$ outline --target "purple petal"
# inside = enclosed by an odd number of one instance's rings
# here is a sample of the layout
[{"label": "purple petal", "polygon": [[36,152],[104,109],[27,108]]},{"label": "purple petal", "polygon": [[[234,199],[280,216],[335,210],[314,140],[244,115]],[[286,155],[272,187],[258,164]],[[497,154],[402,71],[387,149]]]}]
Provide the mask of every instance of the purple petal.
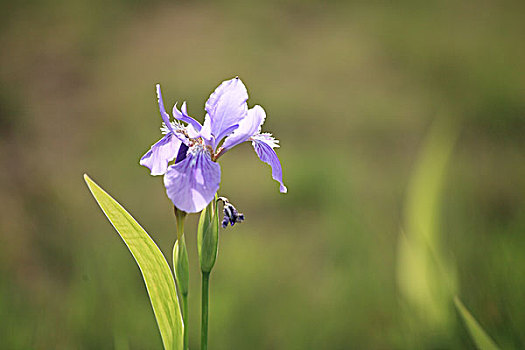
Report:
[{"label": "purple petal", "polygon": [[151,175],[162,175],[166,172],[169,162],[175,158],[182,142],[170,132],[157,142],[151,148],[140,160],[139,164],[145,166],[151,170]]},{"label": "purple petal", "polygon": [[260,159],[264,162],[270,165],[272,169],[272,178],[280,183],[280,193],[286,193],[287,189],[283,182],[282,177],[282,168],[279,160],[273,148],[278,146],[278,140],[276,140],[269,134],[257,134],[251,138],[254,149]]},{"label": "purple petal", "polygon": [[191,213],[199,212],[206,207],[213,198],[219,188],[220,178],[220,165],[212,161],[208,152],[204,149],[196,151],[190,148],[185,159],[178,163],[169,167],[164,178],[164,182],[168,196],[177,208],[186,212]]},{"label": "purple petal", "polygon": [[196,131],[198,132],[201,130],[202,126],[200,123],[193,118],[188,115],[187,112],[186,106],[186,102],[184,102],[181,108],[182,112],[177,109],[177,104],[174,105],[173,110],[173,114],[174,118],[175,118],[193,126]]},{"label": "purple petal", "polygon": [[236,126],[247,114],[248,107],[246,103],[248,96],[246,88],[240,79],[237,77],[223,82],[210,96],[206,103],[205,108],[211,120],[211,132],[215,139],[213,147],[215,147],[229,132],[233,131],[232,127]]},{"label": "purple petal", "polygon": [[204,139],[206,144],[212,147],[214,147],[213,142],[213,137],[211,133],[211,120],[209,116],[210,115],[206,115],[201,131],[199,133],[199,137],[203,138]]},{"label": "purple petal", "polygon": [[266,117],[264,109],[261,106],[257,105],[250,109],[247,115],[239,124],[238,128],[233,131],[225,140],[222,146],[225,150],[231,149],[233,147],[241,143],[247,141],[251,137],[258,133]]},{"label": "purple petal", "polygon": [[173,131],[172,124],[171,126],[169,114],[166,113],[165,109],[161,92],[160,84],[156,84],[156,90],[159,107],[160,113],[165,124],[167,128],[171,131]]},{"label": "purple petal", "polygon": [[179,148],[175,162],[175,164],[180,162],[186,158],[187,152],[189,148],[187,145],[183,144],[181,144],[180,148]]}]

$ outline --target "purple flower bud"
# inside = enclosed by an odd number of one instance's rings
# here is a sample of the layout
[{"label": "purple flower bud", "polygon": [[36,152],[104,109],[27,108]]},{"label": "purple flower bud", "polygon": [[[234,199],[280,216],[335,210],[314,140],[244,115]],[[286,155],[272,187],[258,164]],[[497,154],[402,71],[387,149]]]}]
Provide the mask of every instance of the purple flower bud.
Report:
[{"label": "purple flower bud", "polygon": [[244,221],[244,215],[243,213],[239,213],[235,207],[231,204],[227,198],[223,197],[219,197],[218,200],[223,202],[223,209],[224,217],[222,223],[222,228],[227,228],[229,222],[232,227],[236,223],[240,223]]}]

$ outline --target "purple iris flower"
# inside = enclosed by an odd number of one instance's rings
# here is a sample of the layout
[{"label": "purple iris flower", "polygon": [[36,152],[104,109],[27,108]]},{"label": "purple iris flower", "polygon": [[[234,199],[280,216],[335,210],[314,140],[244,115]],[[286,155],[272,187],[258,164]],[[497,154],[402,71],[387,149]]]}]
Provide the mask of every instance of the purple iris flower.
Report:
[{"label": "purple iris flower", "polygon": [[140,164],[149,168],[152,175],[164,175],[164,182],[168,196],[179,210],[191,213],[199,212],[207,206],[219,188],[221,172],[219,164],[215,161],[234,146],[247,141],[252,142],[255,152],[261,160],[271,166],[273,179],[280,183],[280,192],[286,193],[287,189],[282,181],[282,167],[274,149],[279,147],[279,142],[269,133],[261,133],[261,128],[266,116],[264,109],[259,104],[248,110],[247,102],[248,94],[242,81],[237,77],[223,82],[210,96],[205,105],[206,115],[202,125],[187,114],[186,104],[182,103],[180,111],[175,103],[172,113],[175,120],[171,121],[165,110],[159,84],[156,87],[160,113],[163,120],[162,131],[164,135],[140,160]]}]

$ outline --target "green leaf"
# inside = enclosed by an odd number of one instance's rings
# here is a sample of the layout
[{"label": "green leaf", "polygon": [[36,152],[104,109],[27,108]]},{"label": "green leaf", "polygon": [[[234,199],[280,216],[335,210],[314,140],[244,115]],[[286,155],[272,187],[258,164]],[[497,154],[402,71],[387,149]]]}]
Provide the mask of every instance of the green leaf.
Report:
[{"label": "green leaf", "polygon": [[150,299],[161,335],[165,350],[183,350],[183,324],[173,275],[165,258],[160,250],[148,234],[130,214],[116,201],[92,180],[87,176],[83,176],[93,196],[106,216],[117,231],[129,249],[136,261],[142,274]]},{"label": "green leaf", "polygon": [[201,269],[203,272],[210,273],[215,263],[218,249],[218,216],[217,211],[218,205],[213,201],[202,211],[198,226],[198,251]]},{"label": "green leaf", "polygon": [[421,150],[409,182],[405,207],[403,229],[399,236],[398,249],[397,281],[401,295],[409,307],[407,314],[411,322],[416,322],[420,329],[424,329],[425,338],[437,334],[441,336],[451,332],[455,318],[450,304],[457,287],[457,274],[454,262],[443,250],[439,227],[441,199],[446,180],[446,173],[460,129],[455,118],[441,117],[435,120]]},{"label": "green leaf", "polygon": [[480,350],[499,350],[499,348],[487,334],[476,320],[470,313],[463,304],[457,296],[454,299],[456,307],[460,314],[476,346]]},{"label": "green leaf", "polygon": [[409,182],[404,214],[406,234],[434,248],[440,246],[439,218],[442,195],[446,180],[447,170],[460,130],[457,118],[440,116],[433,123],[421,150]]}]

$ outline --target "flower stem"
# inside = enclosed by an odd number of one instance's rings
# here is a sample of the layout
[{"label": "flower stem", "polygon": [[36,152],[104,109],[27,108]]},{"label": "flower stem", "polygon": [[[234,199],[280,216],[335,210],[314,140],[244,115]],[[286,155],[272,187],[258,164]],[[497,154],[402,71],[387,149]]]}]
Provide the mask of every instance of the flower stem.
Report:
[{"label": "flower stem", "polygon": [[183,350],[189,350],[188,337],[188,305],[189,283],[189,269],[188,258],[184,235],[184,221],[186,213],[182,212],[175,208],[175,213],[177,224],[177,240],[174,246],[173,255],[173,261],[175,276],[180,297],[182,309],[182,317],[184,326],[183,337]]},{"label": "flower stem", "polygon": [[201,350],[207,350],[208,338],[208,315],[209,293],[209,280],[210,272],[202,272],[202,292],[201,299],[202,297],[201,314]]},{"label": "flower stem", "polygon": [[184,326],[183,335],[183,348],[184,350],[188,350],[189,349],[188,338],[188,293],[184,294],[182,294],[182,313]]},{"label": "flower stem", "polygon": [[183,332],[183,350],[189,350],[188,337],[188,330],[189,326],[188,317],[188,296],[189,292],[188,287],[189,282],[188,259],[184,235],[177,242],[175,246],[175,273],[181,299],[182,315],[184,327]]}]

